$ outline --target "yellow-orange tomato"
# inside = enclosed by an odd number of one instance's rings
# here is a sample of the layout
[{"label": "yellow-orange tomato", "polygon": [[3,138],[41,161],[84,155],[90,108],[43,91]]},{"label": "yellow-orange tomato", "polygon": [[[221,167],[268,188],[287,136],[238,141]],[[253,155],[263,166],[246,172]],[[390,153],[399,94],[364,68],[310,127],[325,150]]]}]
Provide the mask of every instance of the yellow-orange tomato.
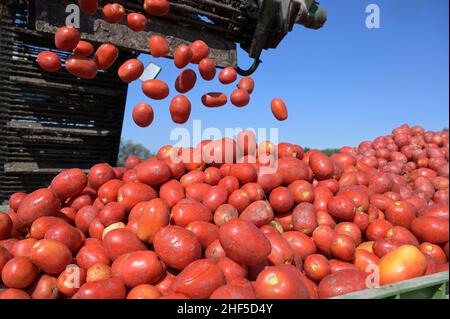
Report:
[{"label": "yellow-orange tomato", "polygon": [[380,261],[379,268],[380,266],[380,281],[381,285],[402,281],[421,276],[425,273],[427,266],[427,259],[417,247],[410,245],[403,245],[386,254]]},{"label": "yellow-orange tomato", "polygon": [[356,249],[356,250],[360,249],[365,250],[369,252],[373,253],[373,249],[374,241],[366,241],[368,242],[364,242],[359,245]]}]

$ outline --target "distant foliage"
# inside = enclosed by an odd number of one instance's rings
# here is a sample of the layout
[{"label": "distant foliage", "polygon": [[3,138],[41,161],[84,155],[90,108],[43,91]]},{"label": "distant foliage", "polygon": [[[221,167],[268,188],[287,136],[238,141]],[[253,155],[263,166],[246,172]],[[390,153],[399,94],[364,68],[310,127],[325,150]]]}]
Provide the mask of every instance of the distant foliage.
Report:
[{"label": "distant foliage", "polygon": [[[335,153],[339,153],[340,151],[340,149],[330,149],[332,148],[328,149],[318,150],[320,151],[328,156],[330,156]],[[310,150],[312,149],[307,147],[303,149],[305,153],[309,151]]]},{"label": "distant foliage", "polygon": [[151,156],[152,156],[152,154],[149,149],[140,144],[137,144],[130,140],[123,141],[123,139],[120,144],[118,159],[118,165],[120,166],[124,166],[127,158],[131,156],[137,156],[141,158],[141,159],[145,159]]},{"label": "distant foliage", "polygon": [[449,132],[449,128],[445,128],[441,131],[445,132]]}]

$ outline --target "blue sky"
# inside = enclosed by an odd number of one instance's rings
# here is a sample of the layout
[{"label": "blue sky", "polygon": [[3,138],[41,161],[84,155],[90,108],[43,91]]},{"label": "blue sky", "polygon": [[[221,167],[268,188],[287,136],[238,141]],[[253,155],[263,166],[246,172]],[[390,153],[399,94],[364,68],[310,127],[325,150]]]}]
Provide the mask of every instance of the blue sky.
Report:
[{"label": "blue sky", "polygon": [[[192,103],[193,109],[189,122],[182,126],[192,131],[192,120],[202,120],[202,127],[216,127],[223,131],[228,127],[279,128],[279,140],[316,148],[338,147],[345,145],[356,145],[361,141],[390,133],[393,128],[404,123],[421,125],[430,130],[439,130],[448,126],[449,108],[449,45],[448,41],[449,7],[448,0],[346,0],[343,6],[342,1],[322,0],[321,4],[328,10],[328,21],[322,29],[315,31],[297,25],[276,50],[265,51],[262,56],[263,63],[254,75],[256,87],[248,107],[240,109],[228,103],[224,108],[208,109],[202,106],[200,99],[205,92],[221,90],[229,94],[235,89],[234,85],[222,86],[217,79],[209,83],[199,79],[195,88],[187,94]],[[146,64],[154,62],[164,68],[158,78],[171,85],[171,95],[164,101],[149,100],[141,91],[141,81],[136,81],[129,86],[128,96],[122,137],[142,144],[153,151],[166,144],[175,144],[170,139],[170,132],[180,126],[172,123],[169,112],[169,104],[172,97],[178,94],[172,86],[179,72],[170,59],[155,59],[143,54],[139,58]],[[147,129],[138,128],[132,121],[131,114],[133,107],[142,101],[153,105],[155,116],[154,123]],[[270,100],[276,97],[284,98],[289,110],[289,119],[284,122],[277,122],[270,111]],[[377,3],[381,10],[381,29],[367,29],[365,25],[367,14],[365,10],[369,3]],[[239,62],[244,66],[249,65],[250,61],[243,50],[239,50]],[[190,65],[196,70],[198,66]]]}]

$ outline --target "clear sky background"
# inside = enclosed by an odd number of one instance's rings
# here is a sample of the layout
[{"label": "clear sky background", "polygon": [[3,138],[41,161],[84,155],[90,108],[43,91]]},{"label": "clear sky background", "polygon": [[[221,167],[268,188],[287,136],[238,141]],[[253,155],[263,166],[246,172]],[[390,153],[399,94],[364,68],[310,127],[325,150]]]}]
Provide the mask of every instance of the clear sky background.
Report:
[{"label": "clear sky background", "polygon": [[[276,50],[265,51],[262,56],[263,63],[254,75],[256,86],[250,105],[241,109],[230,104],[218,109],[208,109],[202,106],[200,99],[205,92],[221,90],[229,94],[235,89],[235,85],[222,86],[217,80],[210,82],[203,81],[200,76],[195,88],[187,94],[191,101],[193,108],[190,121],[182,126],[192,131],[192,121],[200,119],[203,127],[216,127],[223,130],[230,127],[279,128],[279,140],[316,148],[339,147],[345,145],[356,145],[362,141],[390,133],[392,129],[404,123],[421,125],[430,130],[439,130],[448,126],[449,110],[449,44],[448,39],[449,13],[449,1],[445,0],[322,0],[321,4],[328,10],[328,21],[322,29],[315,31],[297,25]],[[158,78],[171,85],[171,95],[165,101],[152,101],[141,92],[141,81],[136,81],[129,86],[127,104],[122,137],[142,144],[154,152],[163,145],[175,143],[170,138],[170,132],[178,126],[170,120],[169,104],[172,97],[178,94],[172,86],[179,72],[170,59],[154,59],[146,54],[139,57],[146,64],[154,61],[164,69]],[[155,120],[151,127],[143,129],[134,124],[131,115],[134,105],[141,102],[151,103],[155,112]],[[270,111],[270,100],[276,97],[284,98],[289,110],[289,119],[284,122],[277,122]],[[371,3],[379,4],[381,11],[381,29],[367,29],[365,23],[367,15],[364,8]],[[245,67],[251,62],[244,51],[239,50],[239,63]],[[190,65],[196,70],[198,66]]]}]

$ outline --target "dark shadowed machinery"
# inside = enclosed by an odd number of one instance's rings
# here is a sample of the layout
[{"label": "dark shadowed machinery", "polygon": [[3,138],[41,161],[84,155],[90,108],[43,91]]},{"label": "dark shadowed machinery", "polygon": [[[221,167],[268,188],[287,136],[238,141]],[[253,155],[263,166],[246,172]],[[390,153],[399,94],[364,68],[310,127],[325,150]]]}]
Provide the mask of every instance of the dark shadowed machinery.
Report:
[{"label": "dark shadowed machinery", "polygon": [[[123,61],[148,51],[148,38],[153,33],[163,34],[169,42],[172,55],[179,44],[184,43],[188,44],[198,39],[204,40],[211,47],[211,56],[219,67],[235,66],[241,75],[249,75],[258,68],[263,50],[276,48],[297,23],[314,30],[322,27],[326,20],[326,12],[315,0],[170,0],[171,10],[167,17],[151,17],[147,30],[137,33],[132,31],[124,24],[109,24],[102,19],[101,10],[94,16],[80,15],[79,24],[82,39],[91,41],[96,45],[109,41],[121,49],[120,58],[108,72],[100,72],[95,80],[88,81],[75,78],[64,70],[53,74],[42,71],[35,62],[37,54],[43,50],[50,50],[58,53],[64,62],[69,53],[54,50],[53,35],[57,28],[65,25],[74,9],[75,0],[0,0],[0,202],[6,200],[11,193],[19,191],[28,192],[40,187],[46,187],[54,176],[63,169],[73,167],[88,169],[95,163],[107,162],[115,166],[119,147],[127,90],[127,85],[122,83],[116,75],[118,68]],[[255,61],[251,66],[241,66],[237,60],[236,43]],[[123,4],[129,12],[143,12],[143,0],[115,1]],[[100,1],[101,6],[112,1]]]}]

